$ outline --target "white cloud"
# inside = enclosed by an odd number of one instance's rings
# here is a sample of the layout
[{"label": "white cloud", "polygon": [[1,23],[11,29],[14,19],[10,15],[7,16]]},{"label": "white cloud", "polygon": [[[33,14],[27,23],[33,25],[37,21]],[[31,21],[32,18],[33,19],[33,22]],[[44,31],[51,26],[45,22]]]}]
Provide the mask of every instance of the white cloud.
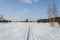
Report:
[{"label": "white cloud", "polygon": [[40,0],[33,0],[34,2],[38,2]]},{"label": "white cloud", "polygon": [[21,13],[21,17],[23,15],[27,15],[25,14],[29,13],[29,11],[26,7]]},{"label": "white cloud", "polygon": [[26,7],[24,10],[24,13],[28,13],[29,11]]},{"label": "white cloud", "polygon": [[27,3],[32,4],[34,1],[35,3],[39,1],[40,0],[20,0],[24,3]]},{"label": "white cloud", "polygon": [[24,0],[21,2],[28,3],[32,3],[32,0]]}]

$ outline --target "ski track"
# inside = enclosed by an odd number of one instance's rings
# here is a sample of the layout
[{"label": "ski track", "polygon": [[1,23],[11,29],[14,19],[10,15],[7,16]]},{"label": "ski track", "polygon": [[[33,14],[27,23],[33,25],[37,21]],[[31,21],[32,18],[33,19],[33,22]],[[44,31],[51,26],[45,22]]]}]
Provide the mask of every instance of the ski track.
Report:
[{"label": "ski track", "polygon": [[58,23],[54,23],[56,24],[54,26],[56,27],[50,27],[50,24],[48,23],[19,23],[15,22],[17,23],[13,22],[15,23],[0,23],[0,40],[26,40],[28,31],[28,27],[30,26],[30,34],[29,39],[32,40],[60,40],[60,27],[59,29],[60,25],[59,27]]}]

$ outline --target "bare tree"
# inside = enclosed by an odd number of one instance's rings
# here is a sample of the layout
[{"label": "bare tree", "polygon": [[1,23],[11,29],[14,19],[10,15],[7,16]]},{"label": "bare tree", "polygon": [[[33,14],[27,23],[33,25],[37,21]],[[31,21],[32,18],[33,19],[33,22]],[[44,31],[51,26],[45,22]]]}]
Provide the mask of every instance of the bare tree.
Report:
[{"label": "bare tree", "polygon": [[[53,5],[52,9],[50,5],[48,7],[48,17],[50,21],[49,21],[52,27],[54,27],[55,19],[55,17],[59,16],[57,14],[57,10],[56,5],[54,0]],[[52,18],[53,18],[53,19],[52,20]]]},{"label": "bare tree", "polygon": [[4,19],[2,14],[1,16],[0,14],[0,21]]},{"label": "bare tree", "polygon": [[52,25],[54,25],[56,19],[55,19],[58,15],[57,14],[57,10],[56,5],[54,0],[53,5],[53,9],[52,10],[53,20]]},{"label": "bare tree", "polygon": [[49,3],[48,8],[48,10],[47,15],[48,13],[48,18],[51,18],[51,7]]},{"label": "bare tree", "polygon": [[48,6],[48,10],[47,15],[48,13],[49,22],[51,26],[52,27],[53,27],[52,18],[51,20],[52,16],[52,9],[50,3]]},{"label": "bare tree", "polygon": [[53,13],[53,17],[57,17],[58,16],[57,13],[57,8],[54,0],[53,4],[53,8],[52,11],[53,9],[52,15]]}]

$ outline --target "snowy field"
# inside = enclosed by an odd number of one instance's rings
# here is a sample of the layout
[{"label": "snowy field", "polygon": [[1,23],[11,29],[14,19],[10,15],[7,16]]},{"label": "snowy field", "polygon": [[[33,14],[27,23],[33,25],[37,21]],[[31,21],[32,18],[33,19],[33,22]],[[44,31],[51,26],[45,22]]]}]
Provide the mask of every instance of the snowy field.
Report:
[{"label": "snowy field", "polygon": [[27,36],[29,28],[28,30],[29,26],[30,28],[29,40],[60,40],[60,28],[58,24],[59,23],[55,23],[55,26],[54,24],[55,27],[50,27],[49,23],[19,23],[16,22],[12,23],[0,23],[0,40],[27,40]]}]

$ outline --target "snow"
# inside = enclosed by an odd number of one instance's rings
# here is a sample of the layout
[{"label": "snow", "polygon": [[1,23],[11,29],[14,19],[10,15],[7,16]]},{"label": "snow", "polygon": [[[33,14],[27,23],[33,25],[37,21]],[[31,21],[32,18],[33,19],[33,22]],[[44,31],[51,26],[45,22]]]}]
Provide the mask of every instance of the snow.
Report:
[{"label": "snow", "polygon": [[29,39],[32,40],[60,40],[60,25],[59,27],[58,23],[54,23],[56,24],[54,26],[56,27],[51,27],[49,23],[23,23],[19,22],[21,23],[14,22],[12,23],[0,23],[0,40],[27,40],[28,27],[29,28],[30,26],[30,30]]}]

